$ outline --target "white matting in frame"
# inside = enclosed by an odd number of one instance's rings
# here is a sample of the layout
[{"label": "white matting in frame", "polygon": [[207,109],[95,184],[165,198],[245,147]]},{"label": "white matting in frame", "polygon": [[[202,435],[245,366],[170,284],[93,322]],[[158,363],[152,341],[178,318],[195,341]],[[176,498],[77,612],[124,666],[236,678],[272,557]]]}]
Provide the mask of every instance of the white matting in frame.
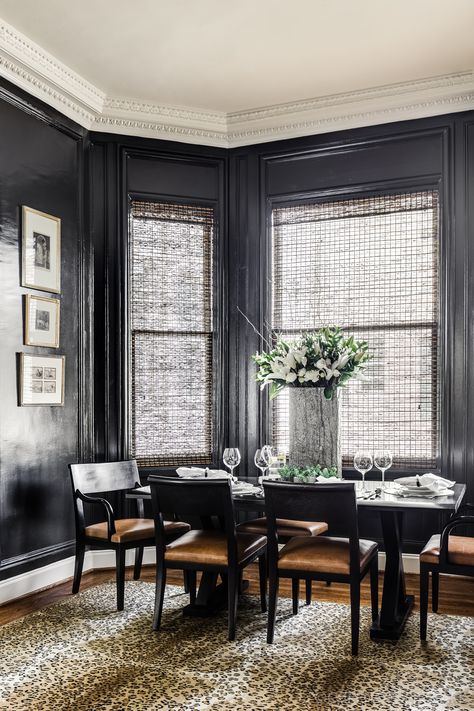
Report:
[{"label": "white matting in frame", "polygon": [[64,382],[65,356],[39,356],[20,353],[20,405],[24,406],[31,405],[41,405],[60,406],[64,405]]},{"label": "white matting in frame", "polygon": [[60,301],[57,299],[32,295],[25,295],[25,345],[33,345],[54,348],[59,348]]},{"label": "white matting in frame", "polygon": [[22,286],[54,293],[60,293],[61,237],[61,219],[25,206],[22,206]]}]

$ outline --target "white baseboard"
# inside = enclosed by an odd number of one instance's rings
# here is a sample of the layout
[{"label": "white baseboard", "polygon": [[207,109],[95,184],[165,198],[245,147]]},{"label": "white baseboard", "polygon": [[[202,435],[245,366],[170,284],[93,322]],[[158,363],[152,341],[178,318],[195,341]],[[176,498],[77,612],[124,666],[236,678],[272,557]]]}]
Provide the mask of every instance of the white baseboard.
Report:
[{"label": "white baseboard", "polygon": [[[74,569],[74,556],[13,577],[0,582],[0,605],[25,596],[72,578]],[[113,551],[102,550],[86,551],[83,573],[91,570],[113,568],[115,567],[115,555]],[[405,572],[419,574],[419,560],[416,554],[404,554],[403,559]],[[153,547],[148,547],[144,549],[143,564],[155,564],[155,551]],[[134,559],[134,550],[127,551],[126,565],[133,565]],[[382,572],[385,568],[385,553],[379,553],[379,568]]]},{"label": "white baseboard", "polygon": [[[74,566],[74,557],[69,557],[64,559],[7,579],[0,582],[0,605],[4,604],[17,598],[25,596],[64,581],[73,576]],[[85,558],[83,571],[86,572],[93,569],[93,562],[91,552],[87,551]]]}]

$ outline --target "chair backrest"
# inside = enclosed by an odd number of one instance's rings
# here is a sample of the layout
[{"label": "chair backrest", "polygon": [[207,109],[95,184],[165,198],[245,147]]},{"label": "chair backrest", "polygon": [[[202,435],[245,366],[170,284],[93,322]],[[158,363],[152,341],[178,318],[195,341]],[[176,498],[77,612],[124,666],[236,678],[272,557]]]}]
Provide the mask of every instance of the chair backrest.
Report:
[{"label": "chair backrest", "polygon": [[114,462],[100,463],[69,464],[69,467],[71,475],[74,492],[79,491],[84,494],[95,494],[103,492],[107,492],[120,491],[134,488],[141,485],[137,465],[135,460]]},{"label": "chair backrest", "polygon": [[265,500],[268,525],[268,546],[269,558],[275,557],[277,550],[277,533],[276,518],[295,520],[318,521],[326,522],[328,526],[328,535],[341,536],[350,540],[351,561],[354,557],[354,564],[358,559],[359,541],[357,511],[354,483],[293,484],[270,481],[264,481]]},{"label": "chair backrest", "polygon": [[197,480],[174,478],[164,476],[152,475],[147,479],[151,489],[152,507],[155,524],[156,537],[158,552],[163,553],[166,544],[163,525],[163,514],[173,514],[183,518],[198,517],[208,525],[212,517],[218,517],[222,528],[227,533],[229,554],[229,562],[236,556],[236,542],[235,519],[231,491],[231,483],[229,479],[218,480],[205,478]]}]

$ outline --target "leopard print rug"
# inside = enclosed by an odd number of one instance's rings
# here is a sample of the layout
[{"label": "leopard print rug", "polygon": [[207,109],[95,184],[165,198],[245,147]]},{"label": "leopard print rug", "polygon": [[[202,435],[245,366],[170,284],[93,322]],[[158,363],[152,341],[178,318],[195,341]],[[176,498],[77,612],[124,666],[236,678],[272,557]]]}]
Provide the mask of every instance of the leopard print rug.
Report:
[{"label": "leopard print rug", "polygon": [[143,582],[126,582],[126,611],[116,612],[114,584],[100,585],[0,628],[0,709],[15,711],[118,711],[179,710],[323,711],[375,709],[379,711],[474,711],[474,618],[429,615],[427,644],[418,642],[418,616],[413,614],[399,643],[370,641],[369,636],[369,609],[362,608],[359,658],[350,657],[350,611],[347,605],[315,602],[308,608],[301,601],[299,615],[291,616],[291,600],[280,598],[274,645],[265,644],[266,616],[259,611],[258,599],[244,595],[239,607],[237,640],[230,644],[226,638],[226,612],[209,619],[184,619],[180,610],[188,601],[181,588],[169,586],[165,601],[162,630],[155,634],[151,629],[154,585]]}]

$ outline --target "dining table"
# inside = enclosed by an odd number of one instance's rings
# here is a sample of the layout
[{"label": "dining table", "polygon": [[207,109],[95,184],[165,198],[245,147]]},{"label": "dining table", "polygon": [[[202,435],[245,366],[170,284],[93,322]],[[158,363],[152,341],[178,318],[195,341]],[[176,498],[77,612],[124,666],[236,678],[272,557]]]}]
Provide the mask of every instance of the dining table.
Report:
[{"label": "dining table", "polygon": [[[382,489],[380,481],[366,481],[363,491],[360,481],[355,482],[357,507],[377,512],[380,517],[385,558],[385,565],[381,606],[378,618],[371,624],[370,635],[372,639],[398,640],[401,635],[414,603],[414,596],[406,594],[403,560],[403,524],[405,516],[415,515],[421,511],[435,511],[449,515],[456,512],[462,502],[466,489],[465,484],[455,483],[451,488],[449,495],[428,497],[422,496],[402,496],[395,494],[395,487],[390,482]],[[195,604],[187,606],[185,614],[206,616],[211,613],[218,599],[225,602],[225,596],[216,594],[216,579],[203,572]],[[237,487],[233,496],[234,510],[265,514],[265,498],[261,492],[239,493]],[[143,516],[143,501],[151,498],[150,487],[144,486],[127,493],[127,498],[139,501],[139,513]]]}]

